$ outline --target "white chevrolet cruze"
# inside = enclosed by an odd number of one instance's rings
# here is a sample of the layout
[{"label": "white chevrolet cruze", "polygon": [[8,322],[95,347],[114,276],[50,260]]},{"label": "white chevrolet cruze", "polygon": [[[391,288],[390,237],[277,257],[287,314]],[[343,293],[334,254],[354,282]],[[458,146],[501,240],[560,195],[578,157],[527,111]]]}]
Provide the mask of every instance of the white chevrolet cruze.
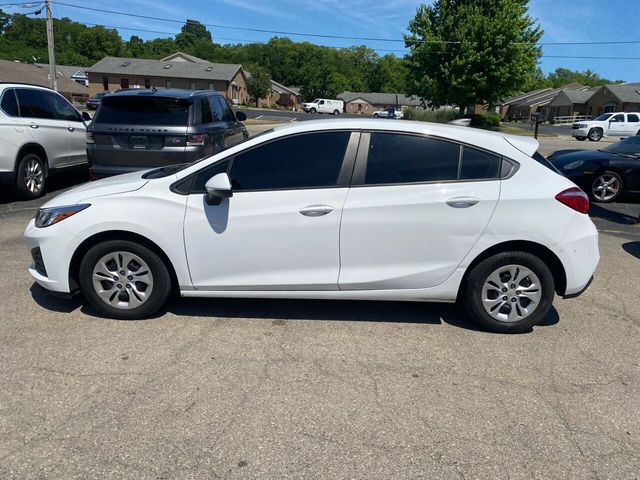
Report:
[{"label": "white chevrolet cruze", "polygon": [[125,319],[148,317],[163,306],[173,291],[187,297],[242,297],[391,300],[447,302],[461,301],[477,323],[496,332],[523,332],[545,318],[556,294],[566,297],[577,296],[588,286],[599,259],[597,231],[587,214],[588,197],[537,153],[537,140],[454,126],[401,121],[347,119],[303,122],[278,128],[199,162],[114,177],[69,190],[45,204],[26,228],[26,239],[34,260],[29,272],[42,287],[58,293],[81,293],[98,312],[109,317]]}]

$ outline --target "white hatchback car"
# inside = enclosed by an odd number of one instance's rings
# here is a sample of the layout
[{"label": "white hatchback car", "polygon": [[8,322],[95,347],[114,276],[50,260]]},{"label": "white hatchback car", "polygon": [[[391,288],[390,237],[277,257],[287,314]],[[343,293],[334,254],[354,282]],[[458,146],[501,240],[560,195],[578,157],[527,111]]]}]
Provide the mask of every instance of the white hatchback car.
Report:
[{"label": "white hatchback car", "polygon": [[587,214],[588,197],[537,153],[537,140],[448,125],[401,121],[346,119],[300,122],[272,130],[197,163],[162,168],[114,177],[68,190],[43,206],[24,232],[34,260],[29,273],[46,289],[67,294],[81,291],[92,306],[107,317],[130,319],[150,316],[164,305],[173,290],[186,297],[241,297],[390,300],[452,302],[460,299],[476,322],[493,331],[517,332],[529,329],[548,314],[555,292],[564,297],[577,296],[588,286],[599,259],[597,231]]}]

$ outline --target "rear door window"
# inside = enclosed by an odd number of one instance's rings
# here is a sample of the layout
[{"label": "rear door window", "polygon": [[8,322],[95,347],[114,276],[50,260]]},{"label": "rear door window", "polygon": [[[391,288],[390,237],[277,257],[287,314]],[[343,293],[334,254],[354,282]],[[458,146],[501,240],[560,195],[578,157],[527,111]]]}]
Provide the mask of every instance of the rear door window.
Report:
[{"label": "rear door window", "polygon": [[56,116],[53,106],[45,95],[45,91],[33,89],[16,89],[16,92],[20,108],[20,112],[22,117],[49,119],[54,119]]},{"label": "rear door window", "polygon": [[213,117],[210,104],[207,98],[205,97],[199,99],[198,103],[199,105],[199,113],[200,117],[197,123],[202,124],[206,124],[213,123]]},{"label": "rear door window", "polygon": [[638,115],[636,114],[628,114],[627,117],[627,121],[635,123],[640,122],[640,119]]},{"label": "rear door window", "polygon": [[365,184],[384,184],[407,183],[457,180],[460,152],[460,145],[453,143],[431,138],[409,135],[390,133],[371,133],[365,180]]},{"label": "rear door window", "polygon": [[0,108],[8,115],[14,117],[19,117],[19,111],[17,102],[15,94],[13,89],[8,89],[4,91],[0,105]]},{"label": "rear door window", "polygon": [[188,122],[190,104],[187,100],[158,97],[132,96],[123,96],[119,97],[107,96],[102,101],[95,119],[93,123],[114,124],[180,126],[187,126]]}]

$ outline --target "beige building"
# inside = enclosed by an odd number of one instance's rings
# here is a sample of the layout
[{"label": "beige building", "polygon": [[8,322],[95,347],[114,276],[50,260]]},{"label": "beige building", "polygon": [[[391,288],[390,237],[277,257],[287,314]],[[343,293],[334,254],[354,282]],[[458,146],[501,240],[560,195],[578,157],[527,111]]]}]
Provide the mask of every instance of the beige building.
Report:
[{"label": "beige building", "polygon": [[[0,82],[6,82],[25,83],[50,87],[49,66],[3,60],[0,60]],[[88,98],[89,91],[88,88],[61,74],[60,71],[65,66],[58,66],[58,73],[57,77],[58,91],[70,101],[80,103],[85,102]]]},{"label": "beige building", "polygon": [[636,112],[640,111],[640,84],[630,83],[628,84],[618,84],[606,85],[596,88],[592,95],[586,103],[586,107],[589,115],[598,115],[602,113],[623,111],[626,112]]},{"label": "beige building", "polygon": [[381,109],[395,107],[401,109],[407,107],[417,107],[421,106],[421,102],[419,98],[414,96],[409,97],[403,94],[387,93],[380,93],[374,92],[370,93],[362,92],[349,92],[347,91],[337,95],[337,98],[344,101],[345,105],[345,112],[352,114],[373,115],[373,112]]},{"label": "beige building", "polygon": [[300,108],[301,98],[299,90],[289,87],[287,87],[271,79],[271,89],[269,94],[266,98],[262,98],[258,100],[259,107],[265,107],[269,108],[276,107],[283,107],[288,109],[299,110]]},{"label": "beige building", "polygon": [[234,103],[247,103],[248,97],[246,86],[246,74],[241,65],[237,64],[228,64],[212,63],[181,52],[178,52],[160,60],[114,57],[105,57],[86,70],[89,82],[89,92],[92,96],[99,92],[116,90],[122,88],[176,88],[196,90],[215,90],[221,93],[230,101]]}]

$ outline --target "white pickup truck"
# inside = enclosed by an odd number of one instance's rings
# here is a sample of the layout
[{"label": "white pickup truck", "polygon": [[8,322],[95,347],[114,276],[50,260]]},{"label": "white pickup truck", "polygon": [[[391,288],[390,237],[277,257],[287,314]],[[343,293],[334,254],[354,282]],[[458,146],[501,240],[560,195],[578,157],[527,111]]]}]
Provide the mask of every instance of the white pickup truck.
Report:
[{"label": "white pickup truck", "polygon": [[578,140],[582,141],[588,138],[591,141],[599,141],[603,136],[620,137],[627,137],[640,134],[640,113],[636,112],[623,113],[615,112],[602,114],[592,120],[577,122],[572,125],[572,136]]}]

